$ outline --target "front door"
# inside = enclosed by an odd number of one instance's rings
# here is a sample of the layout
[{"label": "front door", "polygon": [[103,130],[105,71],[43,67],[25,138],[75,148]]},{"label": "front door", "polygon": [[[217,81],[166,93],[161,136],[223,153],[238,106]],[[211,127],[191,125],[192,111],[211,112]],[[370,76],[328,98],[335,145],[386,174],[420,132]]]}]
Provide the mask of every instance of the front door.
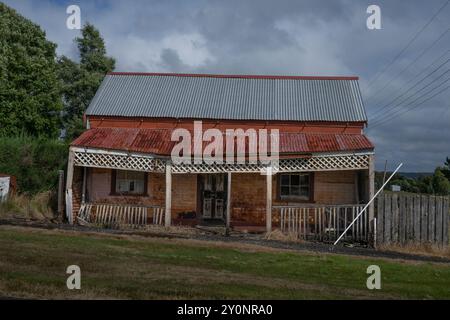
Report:
[{"label": "front door", "polygon": [[226,194],[225,179],[226,175],[222,174],[206,174],[201,176],[202,184],[202,213],[203,219],[225,219],[226,203]]}]

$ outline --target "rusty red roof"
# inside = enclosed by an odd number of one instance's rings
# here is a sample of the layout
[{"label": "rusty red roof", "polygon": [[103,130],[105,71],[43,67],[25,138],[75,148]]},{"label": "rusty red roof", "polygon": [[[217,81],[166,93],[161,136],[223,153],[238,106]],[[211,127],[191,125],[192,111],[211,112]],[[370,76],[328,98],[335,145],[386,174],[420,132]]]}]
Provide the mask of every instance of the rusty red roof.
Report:
[{"label": "rusty red roof", "polygon": [[[172,130],[168,129],[150,129],[128,128],[94,128],[86,131],[71,144],[72,146],[79,147],[93,148],[134,152],[147,153],[164,156],[169,156],[176,142],[171,141],[171,136]],[[280,154],[305,154],[329,152],[351,152],[367,150],[372,150],[374,147],[367,137],[362,134],[343,134],[321,133],[280,133]]]}]

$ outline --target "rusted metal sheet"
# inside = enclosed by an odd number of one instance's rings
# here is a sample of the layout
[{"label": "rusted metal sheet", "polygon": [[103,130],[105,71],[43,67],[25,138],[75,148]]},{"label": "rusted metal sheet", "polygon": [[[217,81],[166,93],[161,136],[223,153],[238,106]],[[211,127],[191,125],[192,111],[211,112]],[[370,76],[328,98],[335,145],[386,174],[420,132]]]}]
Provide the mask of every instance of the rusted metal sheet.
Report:
[{"label": "rusted metal sheet", "polygon": [[[94,128],[86,131],[72,143],[72,146],[104,149],[113,150],[121,150],[133,152],[149,153],[151,154],[169,156],[174,146],[177,142],[171,141],[172,130],[166,129],[148,129],[126,128]],[[280,154],[303,154],[333,152],[349,152],[367,150],[373,150],[373,145],[364,135],[350,134],[327,134],[305,133],[280,133]],[[246,138],[246,150],[249,151],[248,142]],[[204,142],[203,147],[209,143]]]},{"label": "rusted metal sheet", "polygon": [[5,174],[0,174],[0,202],[5,201],[9,196],[13,195],[16,191],[17,186],[16,182],[16,178],[13,176]]}]

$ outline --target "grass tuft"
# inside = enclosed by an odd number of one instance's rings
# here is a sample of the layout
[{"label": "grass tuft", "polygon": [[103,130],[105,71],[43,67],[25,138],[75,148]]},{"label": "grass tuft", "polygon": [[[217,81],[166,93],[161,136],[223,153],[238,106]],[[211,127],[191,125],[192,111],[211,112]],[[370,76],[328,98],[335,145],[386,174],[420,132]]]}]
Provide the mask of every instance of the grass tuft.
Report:
[{"label": "grass tuft", "polygon": [[56,217],[52,209],[52,202],[55,195],[50,191],[42,192],[35,195],[18,194],[8,197],[8,199],[0,204],[0,218],[7,219],[19,219],[42,220],[50,220]]}]

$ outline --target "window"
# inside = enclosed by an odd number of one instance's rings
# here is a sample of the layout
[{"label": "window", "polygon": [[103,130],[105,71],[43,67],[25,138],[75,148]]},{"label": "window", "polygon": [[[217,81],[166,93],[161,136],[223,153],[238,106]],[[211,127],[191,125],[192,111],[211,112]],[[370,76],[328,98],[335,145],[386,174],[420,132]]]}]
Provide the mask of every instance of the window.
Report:
[{"label": "window", "polygon": [[312,178],[311,174],[281,174],[279,180],[280,190],[280,199],[285,199],[312,200],[312,188],[311,186],[312,182]]},{"label": "window", "polygon": [[132,171],[116,170],[113,174],[113,181],[112,192],[116,194],[135,195],[145,195],[147,192],[147,173],[143,172]]}]

